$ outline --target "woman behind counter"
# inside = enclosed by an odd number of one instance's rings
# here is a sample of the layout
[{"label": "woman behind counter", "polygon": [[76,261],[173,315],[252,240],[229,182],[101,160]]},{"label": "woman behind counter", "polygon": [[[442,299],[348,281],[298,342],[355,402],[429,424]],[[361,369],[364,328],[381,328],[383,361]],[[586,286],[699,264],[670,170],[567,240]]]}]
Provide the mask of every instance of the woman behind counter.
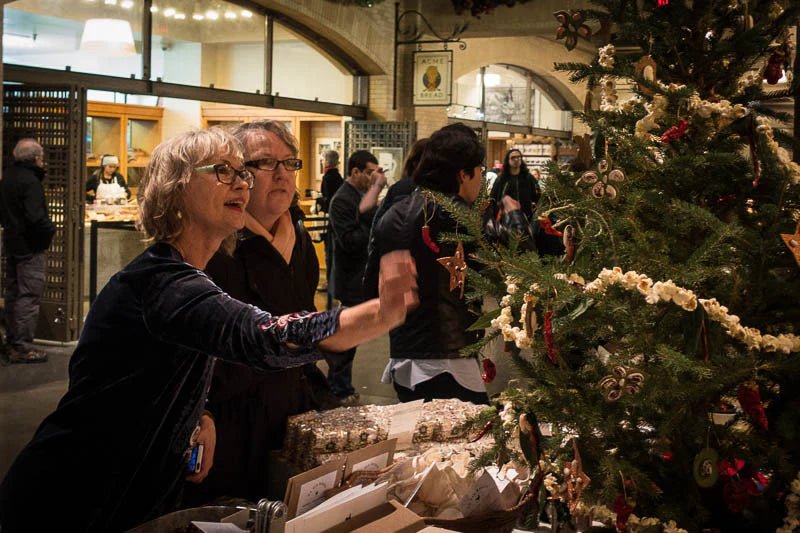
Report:
[{"label": "woman behind counter", "polygon": [[[110,280],[91,308],[70,364],[68,391],[13,464],[0,487],[0,529],[5,533],[46,529],[65,531],[123,531],[176,508],[187,469],[187,451],[193,442],[203,443],[213,457],[214,440],[213,421],[202,413],[214,355],[262,369],[293,367],[322,358],[318,350],[343,350],[380,335],[404,321],[407,309],[415,304],[414,266],[407,253],[399,253],[383,263],[381,297],[349,309],[276,316],[231,298],[201,272],[224,238],[244,226],[244,215],[254,177],[243,165],[240,142],[220,129],[183,133],[156,147],[140,188],[140,227],[154,244]],[[212,463],[204,460],[202,470],[191,479],[199,482],[207,475]],[[192,438],[199,420],[199,438]]]},{"label": "woman behind counter", "polygon": [[130,191],[125,179],[117,170],[119,167],[119,160],[117,156],[105,154],[101,158],[101,167],[88,178],[86,185],[86,199],[87,203],[94,203],[97,194],[97,190],[100,184],[117,184],[125,190],[127,199],[130,199]]}]

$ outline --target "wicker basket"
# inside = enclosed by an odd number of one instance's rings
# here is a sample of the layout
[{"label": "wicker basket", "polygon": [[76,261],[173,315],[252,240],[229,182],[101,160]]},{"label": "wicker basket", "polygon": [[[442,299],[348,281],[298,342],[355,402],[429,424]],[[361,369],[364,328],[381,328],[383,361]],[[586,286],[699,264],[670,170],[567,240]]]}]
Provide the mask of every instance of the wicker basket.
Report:
[{"label": "wicker basket", "polygon": [[449,530],[466,533],[511,532],[515,527],[519,518],[525,509],[533,500],[533,494],[528,492],[516,506],[500,511],[494,511],[475,516],[455,519],[441,519],[433,517],[422,517],[426,525],[440,527]]}]

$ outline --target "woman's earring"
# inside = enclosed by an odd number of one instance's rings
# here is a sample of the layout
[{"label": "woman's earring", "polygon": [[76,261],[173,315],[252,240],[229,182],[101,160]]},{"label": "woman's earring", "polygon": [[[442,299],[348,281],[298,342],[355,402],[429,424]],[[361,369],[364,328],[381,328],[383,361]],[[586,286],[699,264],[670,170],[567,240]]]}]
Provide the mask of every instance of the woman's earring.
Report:
[{"label": "woman's earring", "polygon": [[176,216],[179,220],[182,219],[182,213],[179,209],[176,213]]}]

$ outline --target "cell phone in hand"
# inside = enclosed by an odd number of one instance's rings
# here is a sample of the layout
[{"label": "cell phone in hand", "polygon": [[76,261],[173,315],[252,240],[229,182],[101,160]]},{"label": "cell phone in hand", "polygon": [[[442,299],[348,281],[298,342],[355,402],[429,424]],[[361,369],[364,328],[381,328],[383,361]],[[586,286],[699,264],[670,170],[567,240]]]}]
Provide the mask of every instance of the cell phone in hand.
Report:
[{"label": "cell phone in hand", "polygon": [[187,467],[189,474],[194,474],[199,473],[202,467],[202,463],[204,448],[204,444],[198,444],[192,448]]}]

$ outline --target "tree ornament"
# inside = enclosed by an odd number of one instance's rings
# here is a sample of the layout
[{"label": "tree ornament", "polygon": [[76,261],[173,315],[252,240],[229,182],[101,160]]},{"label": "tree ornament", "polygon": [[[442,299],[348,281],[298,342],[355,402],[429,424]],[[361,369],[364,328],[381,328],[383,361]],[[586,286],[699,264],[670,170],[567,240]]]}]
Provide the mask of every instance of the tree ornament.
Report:
[{"label": "tree ornament", "polygon": [[693,476],[699,487],[706,488],[710,488],[716,483],[719,477],[719,455],[713,448],[706,447],[696,455],[693,464]]},{"label": "tree ornament", "polygon": [[612,505],[612,509],[616,514],[616,526],[619,531],[626,531],[628,519],[633,512],[635,507],[635,501],[633,498],[629,498],[622,493],[618,493],[617,497]]},{"label": "tree ornament", "polygon": [[583,491],[589,486],[591,480],[583,469],[581,457],[577,445],[577,439],[573,439],[574,459],[569,463],[569,467],[564,470],[565,475],[566,493],[570,512],[574,513]]},{"label": "tree ornament", "polygon": [[538,466],[542,451],[542,434],[537,420],[533,412],[521,414],[519,418],[519,426],[520,432],[519,437],[520,447],[522,451],[532,468],[534,468]]},{"label": "tree ornament", "polygon": [[436,242],[432,238],[430,234],[430,228],[428,224],[433,218],[435,215],[436,204],[434,203],[433,211],[429,218],[427,214],[427,200],[423,204],[423,213],[424,223],[421,229],[422,238],[427,247],[437,254],[440,253],[440,249]]},{"label": "tree ornament", "polygon": [[760,163],[756,147],[755,131],[756,125],[755,116],[753,116],[753,120],[751,122],[751,128],[749,134],[749,146],[751,159],[753,163],[753,174],[754,178],[752,184],[753,188],[757,188],[760,180]]},{"label": "tree ornament", "polygon": [[497,372],[496,367],[493,361],[488,358],[484,358],[482,361],[483,372],[481,376],[482,380],[487,383],[491,382],[495,379]]},{"label": "tree ornament", "polygon": [[781,238],[792,253],[796,262],[800,267],[800,223],[799,221],[794,234],[781,234]]},{"label": "tree ornament", "polygon": [[744,412],[750,417],[753,422],[764,430],[768,430],[768,420],[766,416],[763,404],[761,400],[758,384],[752,381],[750,381],[740,385],[737,391],[737,397],[741,405]]},{"label": "tree ornament", "polygon": [[573,141],[578,147],[578,152],[576,159],[581,166],[581,170],[585,170],[591,167],[593,159],[591,143],[591,134],[585,134],[581,136],[574,136]]},{"label": "tree ornament", "polygon": [[591,37],[591,29],[585,24],[586,16],[584,10],[572,10],[566,11],[562,10],[554,13],[556,19],[560,25],[556,32],[556,40],[565,39],[565,46],[568,51],[572,50],[577,46],[578,36],[588,39]]},{"label": "tree ornament", "polygon": [[563,242],[565,249],[565,256],[564,256],[566,264],[572,264],[575,254],[576,248],[575,241],[575,237],[576,233],[575,229],[572,225],[568,225],[564,228],[563,235]]},{"label": "tree ornament", "polygon": [[610,401],[616,401],[620,399],[624,393],[633,394],[640,392],[645,380],[644,375],[638,370],[621,366],[617,366],[612,370],[612,374],[602,378],[598,385],[602,388],[607,390],[606,399]]},{"label": "tree ornament", "polygon": [[460,298],[463,298],[467,265],[464,258],[464,251],[462,242],[459,239],[454,256],[439,258],[437,260],[450,274],[449,290],[452,291],[460,287]]},{"label": "tree ornament", "polygon": [[657,5],[659,7],[661,7],[669,5],[669,0],[658,0]]},{"label": "tree ornament", "polygon": [[537,318],[535,311],[535,304],[529,301],[525,307],[524,326],[525,333],[528,338],[532,339],[535,331],[538,327],[538,323]]},{"label": "tree ornament", "polygon": [[[657,65],[652,56],[649,54],[640,58],[635,65],[636,76],[652,83],[656,82]],[[653,96],[654,90],[641,83],[638,83],[638,88],[640,92],[648,96]]]},{"label": "tree ornament", "polygon": [[689,123],[684,120],[680,120],[676,125],[671,127],[662,134],[661,138],[661,142],[668,144],[674,140],[678,139],[684,135],[688,129]]},{"label": "tree ornament", "polygon": [[584,183],[592,185],[591,193],[596,198],[600,199],[607,197],[613,200],[617,195],[617,189],[608,182],[622,182],[625,178],[624,172],[620,169],[614,169],[609,172],[609,165],[607,160],[603,159],[598,162],[597,171],[590,170],[583,173],[576,184]]},{"label": "tree ornament", "polygon": [[557,351],[555,345],[552,324],[553,310],[546,310],[543,316],[544,339],[547,351],[548,358],[552,364],[557,365]]},{"label": "tree ornament", "polygon": [[768,60],[764,73],[764,78],[768,84],[776,85],[783,76],[783,67],[787,57],[786,51],[782,48],[775,51]]},{"label": "tree ornament", "polygon": [[563,233],[554,227],[552,221],[549,217],[545,216],[540,216],[537,220],[539,226],[547,236],[548,235],[559,237],[563,237]]}]

